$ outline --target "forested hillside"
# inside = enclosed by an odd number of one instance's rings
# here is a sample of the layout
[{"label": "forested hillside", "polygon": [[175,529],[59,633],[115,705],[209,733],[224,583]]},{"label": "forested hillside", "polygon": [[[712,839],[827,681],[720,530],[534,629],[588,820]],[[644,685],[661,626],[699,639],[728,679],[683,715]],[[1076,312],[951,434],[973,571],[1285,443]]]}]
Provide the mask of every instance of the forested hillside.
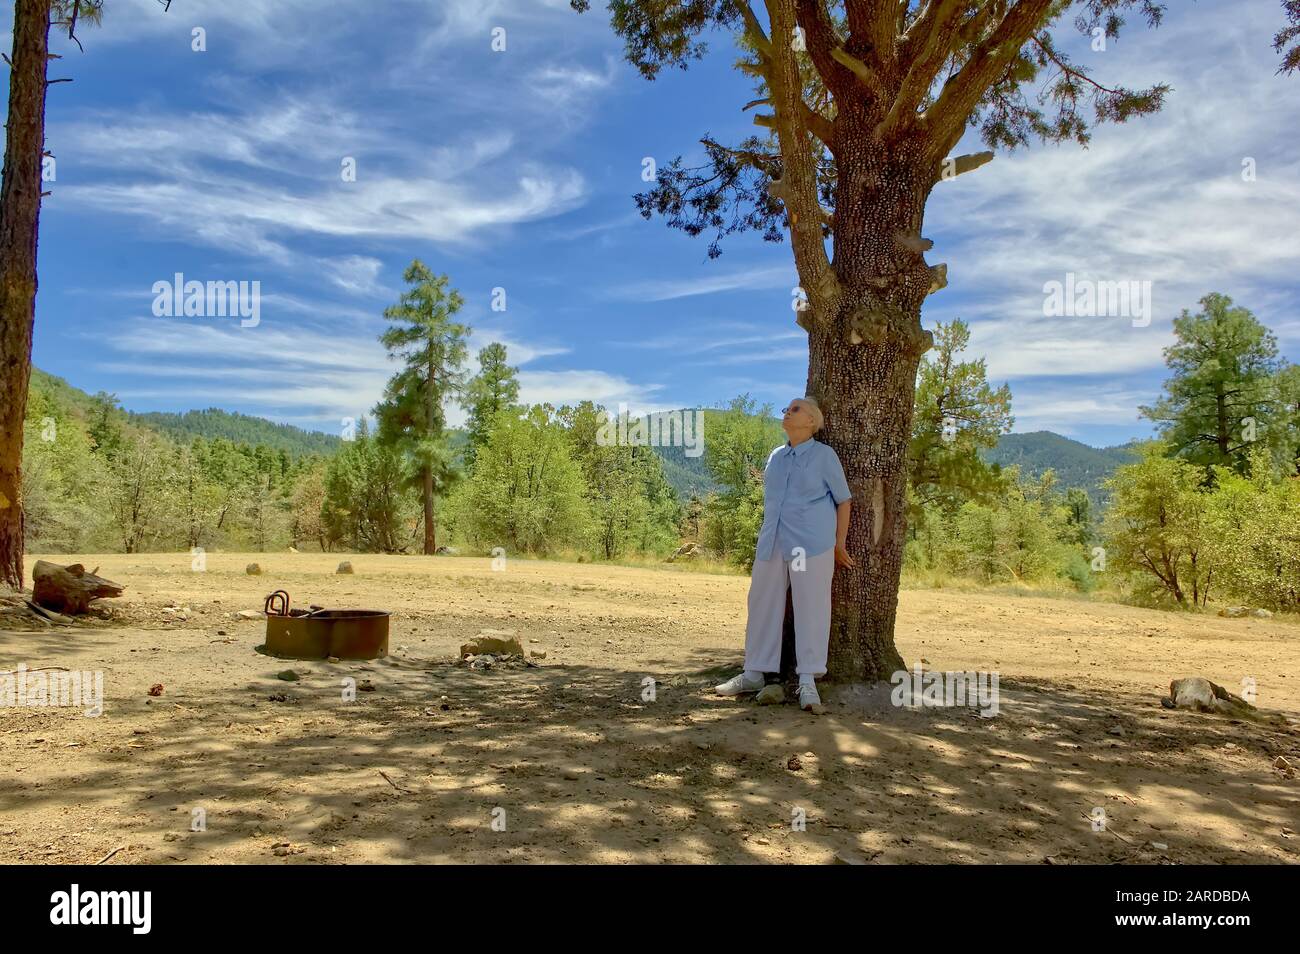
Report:
[{"label": "forested hillside", "polygon": [[1132,444],[1101,448],[1093,447],[1050,431],[1036,431],[1001,435],[996,446],[983,452],[984,460],[1005,467],[1015,465],[1026,475],[1038,476],[1050,469],[1054,471],[1061,485],[1085,489],[1094,505],[1101,505],[1105,496],[1102,485],[1120,465],[1134,462],[1138,456]]},{"label": "forested hillside", "polygon": [[182,413],[166,412],[129,413],[133,422],[161,432],[179,441],[187,441],[195,437],[211,440],[222,438],[235,443],[266,446],[278,451],[283,450],[295,458],[307,454],[330,454],[337,450],[342,441],[341,437],[277,423],[261,418],[215,408],[191,410]]}]

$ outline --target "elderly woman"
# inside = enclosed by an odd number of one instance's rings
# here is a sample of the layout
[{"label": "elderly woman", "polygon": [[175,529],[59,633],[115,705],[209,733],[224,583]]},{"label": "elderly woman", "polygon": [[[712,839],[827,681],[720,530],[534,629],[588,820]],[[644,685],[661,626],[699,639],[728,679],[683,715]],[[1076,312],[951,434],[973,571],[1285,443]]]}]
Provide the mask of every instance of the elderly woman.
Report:
[{"label": "elderly woman", "polygon": [[835,565],[853,567],[846,545],[851,496],[839,458],[830,447],[811,438],[824,424],[821,410],[811,398],[799,398],[784,409],[782,425],[789,442],[771,452],[764,471],[764,518],[757,543],[749,593],[744,672],[715,688],[718,694],[730,696],[762,690],[766,673],[779,671],[787,588],[791,593],[795,620],[796,652],[800,707],[808,711],[820,702],[814,678],[825,673],[831,616],[831,584]]}]

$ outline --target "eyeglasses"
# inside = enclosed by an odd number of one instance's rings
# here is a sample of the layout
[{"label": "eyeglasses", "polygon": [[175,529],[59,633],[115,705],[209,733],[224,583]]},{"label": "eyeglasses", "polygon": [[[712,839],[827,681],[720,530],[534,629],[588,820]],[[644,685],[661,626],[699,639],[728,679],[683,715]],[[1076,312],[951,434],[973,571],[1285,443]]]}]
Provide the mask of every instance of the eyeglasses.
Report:
[{"label": "eyeglasses", "polygon": [[809,409],[801,405],[792,404],[782,409],[781,413],[784,415],[798,411],[802,411],[806,413],[810,413]]}]

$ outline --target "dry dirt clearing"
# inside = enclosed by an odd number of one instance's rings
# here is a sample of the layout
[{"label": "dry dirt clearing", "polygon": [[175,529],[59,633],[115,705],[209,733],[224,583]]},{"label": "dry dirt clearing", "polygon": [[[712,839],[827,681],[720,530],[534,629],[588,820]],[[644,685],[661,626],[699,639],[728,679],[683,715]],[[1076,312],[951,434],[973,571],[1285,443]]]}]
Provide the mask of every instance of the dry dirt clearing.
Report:
[{"label": "dry dirt clearing", "polygon": [[[888,686],[831,696],[825,715],[711,697],[710,686],[740,662],[746,577],[513,559],[498,573],[483,559],[282,554],[209,554],[206,572],[191,572],[189,554],[71,556],[128,587],[108,622],[0,636],[0,670],[54,666],[104,672],[105,714],[95,719],[68,708],[0,708],[0,862],[93,863],[120,847],[108,864],[191,862],[828,862],[841,852],[872,863],[1296,862],[1300,857],[1300,781],[1274,765],[1279,755],[1300,768],[1300,628],[1291,622],[1173,614],[1084,601],[930,591],[903,593],[898,638],[905,660],[939,670],[995,670],[1001,674],[1001,712],[988,720],[969,709],[901,709],[890,705]],[[276,587],[289,590],[296,604],[392,610],[391,657],[370,663],[289,662],[260,655],[264,622],[234,618]],[[1283,727],[1161,709],[1159,699],[1173,677],[1201,674],[1239,692],[1243,676],[1256,679],[1260,707],[1288,714]],[[459,646],[485,628],[514,629],[529,649],[547,653],[537,669],[473,672],[452,664]],[[344,703],[343,678],[374,686]],[[1094,832],[1090,815],[1104,808],[1108,829]],[[654,701],[642,698],[645,677],[658,681]],[[357,568],[354,576],[334,575],[344,557]],[[190,830],[200,808],[207,830]],[[266,575],[244,575],[253,560]]]}]

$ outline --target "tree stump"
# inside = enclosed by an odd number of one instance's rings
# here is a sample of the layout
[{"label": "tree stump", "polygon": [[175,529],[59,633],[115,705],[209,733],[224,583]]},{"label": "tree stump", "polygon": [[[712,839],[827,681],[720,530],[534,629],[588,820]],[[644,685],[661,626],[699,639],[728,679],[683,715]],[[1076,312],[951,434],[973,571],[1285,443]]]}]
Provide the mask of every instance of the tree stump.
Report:
[{"label": "tree stump", "polygon": [[38,559],[33,569],[33,602],[40,606],[60,612],[72,614],[86,613],[91,602],[99,598],[120,596],[124,590],[123,586],[98,576],[95,571],[87,572],[82,565],[76,564],[64,567]]}]

